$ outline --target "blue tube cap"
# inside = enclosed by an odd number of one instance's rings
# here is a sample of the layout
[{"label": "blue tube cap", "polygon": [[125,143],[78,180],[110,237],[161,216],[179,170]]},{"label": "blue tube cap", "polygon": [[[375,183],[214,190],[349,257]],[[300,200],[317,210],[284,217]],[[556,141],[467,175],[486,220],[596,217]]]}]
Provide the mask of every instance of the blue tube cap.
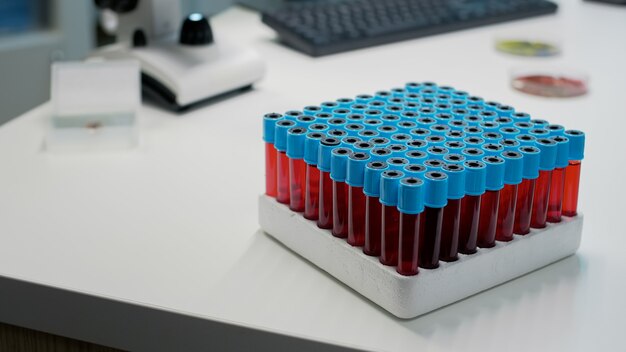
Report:
[{"label": "blue tube cap", "polygon": [[470,125],[464,129],[465,134],[469,137],[474,136],[480,137],[485,131],[480,127],[478,126],[474,126]]},{"label": "blue tube cap", "polygon": [[549,131],[550,136],[560,136],[564,135],[565,130],[563,126],[561,125],[555,124],[551,124],[547,126],[547,130]]},{"label": "blue tube cap", "polygon": [[296,124],[297,126],[307,128],[314,123],[315,123],[315,117],[308,115],[300,115],[296,120]]},{"label": "blue tube cap", "polygon": [[327,124],[319,123],[315,123],[308,126],[308,130],[312,132],[325,132],[329,130],[329,126]]},{"label": "blue tube cap", "polygon": [[285,152],[287,147],[287,136],[289,128],[295,127],[295,122],[291,120],[282,119],[276,123],[275,134],[275,138],[274,143],[275,147],[278,151]]},{"label": "blue tube cap", "polygon": [[510,185],[516,185],[522,182],[523,172],[523,163],[524,161],[522,153],[518,151],[507,150],[501,153],[501,157],[505,160],[505,164],[504,183]]},{"label": "blue tube cap", "polygon": [[298,110],[292,110],[285,112],[284,117],[290,120],[294,120],[295,122],[299,116],[303,115],[303,112]]},{"label": "blue tube cap", "polygon": [[504,147],[500,144],[494,143],[487,143],[482,146],[482,150],[484,151],[486,156],[499,156],[502,151],[504,151]]},{"label": "blue tube cap", "polygon": [[362,141],[361,138],[354,136],[346,136],[341,139],[341,147],[349,148],[353,148],[354,144],[359,142]]},{"label": "blue tube cap", "polygon": [[365,139],[363,140],[368,140],[379,136],[379,134],[377,131],[369,130],[363,130],[358,133],[358,137]]},{"label": "blue tube cap", "polygon": [[331,160],[332,150],[339,147],[341,141],[337,138],[331,137],[326,137],[321,139],[320,144],[318,156],[318,169],[323,172],[331,172]]},{"label": "blue tube cap", "polygon": [[405,167],[401,170],[405,173],[404,174],[410,177],[414,177],[418,178],[423,179],[425,174],[428,170],[427,169],[424,165],[412,163],[404,166]]},{"label": "blue tube cap", "polygon": [[541,138],[536,140],[536,146],[541,150],[539,169],[543,171],[549,171],[555,168],[557,152],[557,142],[551,139],[547,138]]},{"label": "blue tube cap", "polygon": [[371,150],[370,153],[373,161],[385,161],[392,156],[392,152],[390,149],[383,147],[376,147]]},{"label": "blue tube cap", "polygon": [[424,181],[418,178],[412,177],[405,177],[399,181],[398,198],[398,210],[403,213],[408,214],[418,214],[424,211]]},{"label": "blue tube cap", "polygon": [[460,123],[464,126],[459,126],[458,130],[453,129],[453,130],[447,132],[445,136],[447,140],[452,141],[462,141],[466,136],[464,132],[461,130],[466,127],[467,127],[464,121],[455,121],[457,120],[451,122],[454,124],[455,123]]},{"label": "blue tube cap", "polygon": [[319,152],[319,148],[321,140],[325,137],[323,133],[319,132],[311,132],[306,135],[304,150],[304,159],[307,164],[313,165],[317,165]]},{"label": "blue tube cap", "polygon": [[335,102],[333,102],[327,101],[329,102],[324,102],[321,104],[321,108],[323,112],[328,113],[332,113],[333,110],[337,108],[338,108],[339,104]]},{"label": "blue tube cap", "polygon": [[347,174],[347,165],[348,159],[352,152],[349,148],[340,147],[333,150],[331,154],[331,163],[330,178],[334,181],[341,182],[345,182]]},{"label": "blue tube cap", "polygon": [[366,164],[370,161],[370,157],[368,153],[361,151],[351,153],[348,159],[347,170],[346,182],[349,186],[356,187],[364,187],[364,172]]},{"label": "blue tube cap", "polygon": [[533,128],[527,133],[537,138],[546,138],[550,136],[550,132],[546,129],[542,128]]},{"label": "blue tube cap", "polygon": [[443,161],[448,164],[454,164],[461,165],[467,160],[466,157],[461,154],[457,153],[451,153],[444,156]]},{"label": "blue tube cap", "polygon": [[446,163],[441,160],[435,159],[429,159],[423,162],[426,167],[428,172],[429,171],[436,171],[441,170],[441,169],[445,164]]},{"label": "blue tube cap", "polygon": [[424,177],[424,205],[431,208],[441,208],[447,205],[448,193],[448,178],[445,172],[439,171],[428,171]]},{"label": "blue tube cap", "polygon": [[493,191],[497,191],[501,190],[504,186],[505,163],[504,159],[498,156],[485,156],[482,160],[486,167],[486,190]]},{"label": "blue tube cap", "polygon": [[428,142],[422,139],[413,139],[406,142],[406,145],[409,149],[414,150],[426,151],[428,148]]},{"label": "blue tube cap", "polygon": [[303,112],[305,115],[309,115],[314,116],[322,111],[321,107],[317,106],[311,106],[313,105],[304,107]]},{"label": "blue tube cap", "polygon": [[388,169],[388,165],[383,161],[371,161],[366,164],[364,172],[364,183],[363,190],[364,194],[370,197],[380,197],[381,181],[381,176],[384,171]]},{"label": "blue tube cap", "polygon": [[538,178],[539,174],[540,152],[539,148],[532,146],[522,146],[518,149],[523,155],[523,168],[522,177],[525,179],[534,179]]},{"label": "blue tube cap", "polygon": [[427,149],[427,153],[429,154],[430,158],[435,159],[442,160],[445,155],[449,153],[448,149],[442,146],[438,146],[434,145],[436,146],[432,146]]},{"label": "blue tube cap", "polygon": [[507,126],[505,127],[501,127],[498,132],[502,135],[503,139],[511,139],[516,138],[514,137],[522,132],[517,128],[512,126]]},{"label": "blue tube cap", "polygon": [[514,122],[529,122],[531,119],[530,115],[524,112],[516,112],[510,116],[513,118]]},{"label": "blue tube cap", "polygon": [[476,148],[467,148],[463,149],[461,154],[467,158],[469,160],[481,160],[485,155],[484,151],[482,149]]},{"label": "blue tube cap", "polygon": [[369,142],[373,144],[374,146],[378,148],[387,146],[391,144],[391,142],[388,138],[382,137],[378,136],[380,137],[375,137],[370,139]]},{"label": "blue tube cap", "polygon": [[387,206],[397,206],[398,198],[398,192],[399,182],[404,176],[403,172],[399,170],[387,170],[382,173],[381,177],[380,186],[380,203]]},{"label": "blue tube cap", "polygon": [[306,135],[307,131],[306,128],[300,127],[294,127],[288,130],[287,139],[287,146],[286,153],[289,158],[294,159],[300,159],[304,158],[304,154]]},{"label": "blue tube cap", "polygon": [[391,157],[386,160],[387,164],[388,164],[390,169],[395,170],[401,170],[403,169],[405,165],[409,164],[409,160],[405,158],[401,157]]},{"label": "blue tube cap", "polygon": [[569,158],[569,145],[570,143],[568,138],[564,136],[554,136],[550,138],[556,142],[557,142],[557,152],[555,166],[557,168],[563,168],[568,166]]},{"label": "blue tube cap", "polygon": [[536,142],[536,137],[529,134],[520,134],[515,137],[516,140],[523,146],[534,146]]},{"label": "blue tube cap", "polygon": [[503,146],[505,150],[509,150],[518,151],[518,149],[521,145],[519,141],[515,139],[504,139],[500,141],[499,140],[499,144],[503,145]]},{"label": "blue tube cap", "polygon": [[476,160],[467,160],[463,165],[466,171],[465,194],[472,196],[478,196],[482,195],[485,191],[486,187],[486,166],[483,162]]},{"label": "blue tube cap", "polygon": [[448,125],[438,124],[434,124],[436,125],[431,125],[429,128],[431,131],[433,135],[445,136],[447,132],[451,130],[449,126]]},{"label": "blue tube cap", "polygon": [[429,146],[443,146],[446,140],[444,136],[434,135],[430,135],[425,138],[426,141],[428,142]]},{"label": "blue tube cap", "polygon": [[268,143],[274,143],[275,139],[275,126],[278,121],[284,117],[278,113],[269,113],[263,116],[263,140]]},{"label": "blue tube cap", "polygon": [[503,135],[497,132],[484,132],[482,136],[486,143],[498,143],[498,141],[503,139]]},{"label": "blue tube cap", "polygon": [[410,150],[406,152],[405,151],[404,157],[411,163],[416,164],[420,164],[424,162],[428,158],[428,154],[426,152],[419,150]]},{"label": "blue tube cap", "polygon": [[412,130],[411,130],[409,134],[410,134],[415,138],[424,138],[430,135],[431,133],[432,132],[428,129],[424,128],[417,128]]},{"label": "blue tube cap", "polygon": [[465,194],[465,167],[461,164],[445,164],[442,169],[448,177],[448,199],[461,199]]},{"label": "blue tube cap", "polygon": [[514,123],[513,127],[517,128],[520,132],[520,134],[528,134],[530,130],[534,127],[532,123],[528,121],[520,121],[515,123]]},{"label": "blue tube cap", "polygon": [[329,113],[325,112],[319,112],[321,113],[317,113],[313,116],[315,116],[317,122],[326,122],[330,119],[333,118],[333,115]]},{"label": "blue tube cap", "polygon": [[334,137],[340,139],[348,135],[348,134],[345,130],[339,129],[331,129],[327,131],[327,135],[331,137]]},{"label": "blue tube cap", "polygon": [[465,143],[461,141],[455,141],[457,140],[453,141],[448,141],[444,143],[444,148],[448,149],[449,153],[460,154],[464,148],[465,149],[467,147]]},{"label": "blue tube cap", "polygon": [[585,136],[584,132],[577,130],[568,130],[563,134],[570,140],[569,151],[569,160],[583,160],[584,158]]},{"label": "blue tube cap", "polygon": [[500,127],[499,123],[498,123],[494,121],[484,121],[479,124],[479,126],[486,132],[496,132],[498,131]]},{"label": "blue tube cap", "polygon": [[365,126],[361,124],[355,123],[350,123],[343,126],[348,135],[354,136],[358,136],[359,133],[365,129]]},{"label": "blue tube cap", "polygon": [[392,154],[392,156],[395,156],[402,157],[404,154],[408,149],[409,148],[405,145],[397,144],[391,144],[386,147],[391,150]]}]

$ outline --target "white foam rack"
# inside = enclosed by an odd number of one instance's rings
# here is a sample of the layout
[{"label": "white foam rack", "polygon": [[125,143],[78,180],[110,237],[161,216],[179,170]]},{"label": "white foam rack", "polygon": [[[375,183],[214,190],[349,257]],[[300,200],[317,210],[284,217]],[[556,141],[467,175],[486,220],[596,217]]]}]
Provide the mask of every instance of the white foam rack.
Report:
[{"label": "white foam rack", "polygon": [[360,248],[349,245],[345,240],[332,236],[329,230],[319,229],[314,221],[307,220],[300,214],[292,211],[285,205],[279,203],[273,198],[263,195],[259,199],[259,221],[263,230],[292,250],[397,317],[406,319],[416,317],[493,287],[543,267],[575,253],[579,247],[583,223],[582,215],[573,218],[565,217],[559,224],[549,224],[543,229],[533,229],[526,236],[517,236],[511,242],[497,242],[495,247],[487,249],[479,248],[477,254],[460,256],[459,260],[450,263],[440,262],[439,268],[430,270],[420,268],[417,276],[404,276],[397,273],[394,268],[380,264],[378,258],[365,255]]}]

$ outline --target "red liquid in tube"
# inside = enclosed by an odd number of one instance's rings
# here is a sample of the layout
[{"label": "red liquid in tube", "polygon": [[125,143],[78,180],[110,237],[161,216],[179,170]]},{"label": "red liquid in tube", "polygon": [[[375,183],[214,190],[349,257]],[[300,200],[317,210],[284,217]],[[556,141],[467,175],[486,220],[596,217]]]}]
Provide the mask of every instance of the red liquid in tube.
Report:
[{"label": "red liquid in tube", "polygon": [[523,181],[519,184],[516,205],[514,228],[514,234],[524,235],[529,233],[530,231],[531,214],[535,188],[536,179],[523,179]]},{"label": "red liquid in tube", "polygon": [[477,244],[480,248],[490,248],[495,246],[496,231],[499,203],[500,195],[500,191],[496,191],[488,190],[482,195]]},{"label": "red liquid in tube", "polygon": [[298,212],[303,212],[305,208],[306,169],[306,164],[303,159],[290,159],[289,162],[290,190],[290,210]]},{"label": "red liquid in tube", "polygon": [[363,252],[368,255],[373,256],[381,256],[381,217],[382,207],[378,197],[374,197],[366,196],[365,235],[365,242]]},{"label": "red liquid in tube", "polygon": [[306,180],[305,199],[305,203],[304,218],[311,220],[318,220],[319,204],[318,202],[319,198],[319,180],[320,174],[319,169],[314,165],[306,164]]},{"label": "red liquid in tube", "polygon": [[290,204],[290,187],[289,164],[289,159],[284,151],[277,151],[278,158],[277,159],[277,201],[284,204]]},{"label": "red liquid in tube", "polygon": [[418,262],[420,231],[421,228],[420,223],[421,214],[407,214],[400,212],[400,216],[399,221],[400,225],[399,232],[399,250],[398,254],[399,258],[397,268],[397,272],[403,275],[409,276],[418,274]]},{"label": "red liquid in tube", "polygon": [[512,241],[513,237],[515,214],[516,205],[518,189],[518,185],[505,185],[503,189],[500,191],[500,195],[496,233],[496,240],[504,242]]},{"label": "red liquid in tube", "polygon": [[332,184],[333,182],[330,177],[330,172],[320,171],[319,184],[319,197],[318,201],[319,207],[317,224],[319,228],[326,229],[332,229],[333,225],[333,189]]},{"label": "red liquid in tube", "polygon": [[344,182],[332,181],[332,186],[333,190],[332,194],[333,200],[332,204],[333,214],[333,221],[332,234],[337,237],[342,238],[346,238],[348,235],[348,185]]},{"label": "red liquid in tube", "polygon": [[461,210],[461,199],[449,199],[448,204],[444,207],[443,214],[443,219],[440,254],[439,259],[443,261],[450,262],[454,261],[458,259],[458,249],[459,233]]},{"label": "red liquid in tube", "polygon": [[391,206],[381,205],[382,209],[381,232],[382,230],[381,251],[380,262],[385,265],[392,266],[397,266],[398,263],[399,219],[400,214],[396,206]]},{"label": "red liquid in tube", "polygon": [[565,179],[563,199],[562,215],[572,217],[577,215],[577,208],[579,189],[579,184],[581,168],[581,161],[575,160],[570,160],[565,172]]},{"label": "red liquid in tube", "polygon": [[276,198],[277,194],[277,151],[272,143],[265,143],[265,159],[266,181],[266,195]]},{"label": "red liquid in tube", "polygon": [[547,221],[553,223],[557,223],[561,221],[563,198],[564,185],[565,177],[565,168],[555,168],[552,173],[552,179],[548,203],[548,208]]},{"label": "red liquid in tube", "polygon": [[425,207],[421,217],[421,233],[419,239],[419,266],[428,269],[436,269],[439,265],[439,257],[440,253],[441,237],[443,214],[443,208],[437,208]]},{"label": "red liquid in tube", "polygon": [[472,254],[476,252],[477,244],[477,239],[480,209],[480,204],[481,196],[466,195],[466,196],[462,198],[461,207],[461,215],[459,233],[459,242],[458,249],[460,253],[467,254]]},{"label": "red liquid in tube", "polygon": [[546,224],[548,207],[548,203],[552,178],[552,170],[549,171],[541,170],[538,178],[536,182],[531,217],[531,228],[545,228]]},{"label": "red liquid in tube", "polygon": [[363,187],[358,187],[348,186],[348,237],[347,242],[353,246],[364,246],[365,242],[365,217],[366,213],[365,206],[365,195],[363,192]]}]

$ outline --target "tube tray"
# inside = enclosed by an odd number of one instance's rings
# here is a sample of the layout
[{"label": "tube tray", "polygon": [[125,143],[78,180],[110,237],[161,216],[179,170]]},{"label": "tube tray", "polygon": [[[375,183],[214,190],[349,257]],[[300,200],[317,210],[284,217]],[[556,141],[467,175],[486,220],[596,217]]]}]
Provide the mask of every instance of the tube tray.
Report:
[{"label": "tube tray", "polygon": [[263,230],[292,250],[399,318],[413,318],[450,304],[543,267],[575,253],[580,245],[583,221],[582,215],[573,218],[565,217],[559,224],[549,224],[543,229],[533,229],[525,236],[516,235],[511,242],[498,242],[494,248],[485,249],[479,248],[477,253],[472,255],[459,255],[459,260],[450,263],[440,262],[440,268],[430,270],[420,268],[417,276],[404,276],[397,273],[394,268],[380,264],[378,258],[365,255],[360,247],[352,247],[343,239],[334,237],[329,230],[319,229],[314,221],[307,220],[301,214],[291,211],[288,206],[279,203],[273,198],[263,195],[259,199],[259,221]]}]

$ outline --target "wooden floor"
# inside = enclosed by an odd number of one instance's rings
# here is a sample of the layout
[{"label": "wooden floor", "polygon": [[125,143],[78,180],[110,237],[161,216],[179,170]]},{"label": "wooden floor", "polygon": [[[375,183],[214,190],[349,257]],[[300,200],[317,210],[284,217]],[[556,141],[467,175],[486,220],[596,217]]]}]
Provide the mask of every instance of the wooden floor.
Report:
[{"label": "wooden floor", "polygon": [[120,350],[58,336],[28,329],[0,323],[0,351],[5,352],[121,352]]}]

